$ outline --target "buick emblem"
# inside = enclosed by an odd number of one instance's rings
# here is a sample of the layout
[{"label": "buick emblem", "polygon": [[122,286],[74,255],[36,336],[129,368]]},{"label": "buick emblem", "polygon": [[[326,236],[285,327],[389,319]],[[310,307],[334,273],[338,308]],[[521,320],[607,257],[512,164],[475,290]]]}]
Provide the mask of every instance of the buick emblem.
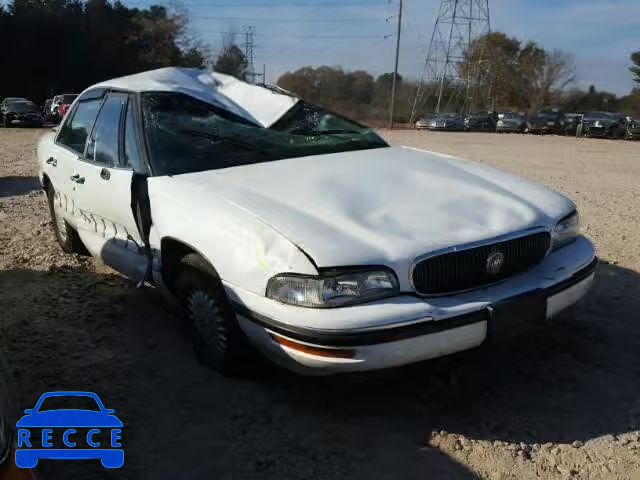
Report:
[{"label": "buick emblem", "polygon": [[490,254],[487,259],[486,264],[486,272],[490,275],[495,275],[499,274],[502,270],[505,262],[505,257],[503,253],[498,251],[495,251]]}]

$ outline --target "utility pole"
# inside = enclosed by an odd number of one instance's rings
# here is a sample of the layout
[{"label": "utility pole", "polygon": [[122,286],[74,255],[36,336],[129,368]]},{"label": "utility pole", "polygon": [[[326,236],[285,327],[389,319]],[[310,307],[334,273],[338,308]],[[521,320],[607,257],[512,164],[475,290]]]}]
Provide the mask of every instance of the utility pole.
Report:
[{"label": "utility pole", "polygon": [[397,82],[398,73],[399,57],[401,34],[402,11],[403,5],[403,0],[399,0],[399,6],[397,26],[396,43],[395,59],[395,63],[394,74],[392,82],[392,90],[391,99],[390,114],[389,129],[393,129],[395,109]]}]

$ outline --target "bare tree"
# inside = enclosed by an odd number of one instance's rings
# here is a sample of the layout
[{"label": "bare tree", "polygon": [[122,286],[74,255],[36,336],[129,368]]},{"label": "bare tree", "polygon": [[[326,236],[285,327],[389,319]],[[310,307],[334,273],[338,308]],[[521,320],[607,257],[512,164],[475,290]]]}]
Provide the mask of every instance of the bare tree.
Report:
[{"label": "bare tree", "polygon": [[559,50],[554,50],[550,52],[542,51],[542,54],[531,63],[530,94],[532,108],[537,109],[550,103],[557,98],[558,93],[562,91],[575,81],[575,64],[572,56]]}]

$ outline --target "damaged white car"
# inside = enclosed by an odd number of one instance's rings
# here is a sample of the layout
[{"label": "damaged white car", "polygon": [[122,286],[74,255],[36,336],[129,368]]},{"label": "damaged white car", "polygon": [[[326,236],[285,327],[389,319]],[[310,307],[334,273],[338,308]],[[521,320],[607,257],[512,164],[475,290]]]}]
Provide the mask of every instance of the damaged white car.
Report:
[{"label": "damaged white car", "polygon": [[435,153],[387,145],[374,131],[281,91],[243,83],[231,77],[202,70],[167,68],[108,81],[89,88],[78,97],[58,131],[42,138],[38,148],[41,181],[47,195],[57,239],[66,252],[88,252],[135,281],[154,283],[184,308],[193,325],[195,350],[202,361],[224,372],[247,363],[251,344],[278,363],[301,373],[332,373],[393,367],[460,351],[545,321],[576,302],[591,287],[597,262],[592,244],[579,233],[579,220],[575,205],[565,197],[539,185],[482,165]]}]

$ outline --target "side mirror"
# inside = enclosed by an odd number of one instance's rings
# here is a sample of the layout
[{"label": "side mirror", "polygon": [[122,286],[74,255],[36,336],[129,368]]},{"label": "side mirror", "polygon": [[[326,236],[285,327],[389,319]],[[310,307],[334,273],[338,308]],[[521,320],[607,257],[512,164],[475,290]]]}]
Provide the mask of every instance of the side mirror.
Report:
[{"label": "side mirror", "polygon": [[50,129],[54,132],[57,132],[59,130],[59,126],[55,126]]},{"label": "side mirror", "polygon": [[115,413],[115,410],[113,409],[105,409],[105,413],[107,414],[111,414]]},{"label": "side mirror", "polygon": [[24,412],[26,414],[31,414],[35,411],[32,409],[25,409]]}]

